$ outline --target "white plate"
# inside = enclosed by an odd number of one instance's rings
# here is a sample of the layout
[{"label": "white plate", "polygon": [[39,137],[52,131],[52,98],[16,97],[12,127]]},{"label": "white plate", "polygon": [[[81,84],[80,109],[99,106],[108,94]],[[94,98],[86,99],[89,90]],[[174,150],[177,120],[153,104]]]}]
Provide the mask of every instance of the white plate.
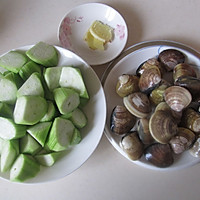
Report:
[{"label": "white plate", "polygon": [[[89,4],[84,4],[74,8],[63,18],[59,26],[58,34],[58,38],[62,46],[63,47],[73,51],[81,57],[88,63],[91,65],[97,65],[109,62],[119,55],[126,45],[128,34],[127,26],[123,18],[116,10],[111,7],[104,4],[98,3],[87,3]],[[91,25],[95,20],[99,20],[106,24],[110,25],[114,30],[114,38],[112,42],[108,44],[106,50],[102,51],[90,49],[87,44],[84,40],[85,35]]]},{"label": "white plate", "polygon": [[[104,92],[99,79],[96,74],[90,66],[78,56],[72,52],[61,47],[55,46],[59,54],[59,61],[58,65],[71,65],[79,67],[83,75],[84,80],[90,96],[90,99],[86,106],[83,109],[88,119],[88,123],[87,126],[80,130],[83,137],[82,141],[77,145],[72,148],[65,156],[60,159],[51,167],[41,167],[39,174],[35,178],[27,180],[23,183],[38,183],[50,181],[65,177],[77,169],[89,158],[96,148],[99,143],[102,136],[105,124],[106,116],[106,108],[105,97]],[[0,177],[9,180],[9,173],[0,173]],[[28,50],[32,46],[27,46],[16,49],[24,51]]]},{"label": "white plate", "polygon": [[150,169],[161,170],[172,170],[184,168],[188,167],[200,162],[200,158],[195,158],[190,155],[188,151],[187,151],[177,158],[176,159],[173,165],[167,168],[160,168],[156,167],[145,161],[144,157],[137,161],[131,161],[128,157],[123,151],[120,147],[119,142],[120,144],[121,137],[116,135],[111,132],[110,127],[110,118],[113,108],[117,105],[123,105],[122,100],[116,93],[115,90],[116,84],[119,76],[123,74],[130,73],[134,74],[138,66],[145,61],[150,58],[158,56],[159,52],[163,51],[165,49],[172,48],[177,49],[181,51],[185,54],[187,58],[186,62],[194,66],[197,66],[200,70],[200,54],[191,48],[186,46],[182,44],[171,41],[149,41],[147,42],[143,42],[130,47],[126,50],[115,60],[110,64],[107,70],[104,75],[102,80],[106,97],[107,109],[107,118],[105,128],[105,134],[110,142],[116,149],[120,153],[125,157],[132,162],[136,164]]}]

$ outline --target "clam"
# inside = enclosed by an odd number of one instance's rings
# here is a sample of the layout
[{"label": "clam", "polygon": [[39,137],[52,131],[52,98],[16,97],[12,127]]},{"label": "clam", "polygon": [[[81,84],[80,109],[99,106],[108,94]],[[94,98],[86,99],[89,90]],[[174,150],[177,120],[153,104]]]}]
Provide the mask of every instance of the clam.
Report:
[{"label": "clam", "polygon": [[154,165],[158,167],[163,168],[171,166],[173,163],[174,162],[173,153],[171,149],[169,144],[165,144],[155,143],[146,148],[144,153],[145,159]]},{"label": "clam", "polygon": [[164,93],[166,89],[170,86],[171,86],[169,83],[163,80],[162,80],[160,85],[156,88],[150,93],[150,98],[149,96],[150,101],[156,105],[160,104],[159,103],[164,101]]},{"label": "clam", "polygon": [[200,138],[199,136],[193,145],[190,149],[189,151],[192,156],[196,157],[200,157]]},{"label": "clam", "polygon": [[189,107],[184,110],[182,118],[182,122],[181,122],[184,127],[188,128],[194,132],[194,133],[199,134],[200,132],[200,113],[196,111],[192,108]]},{"label": "clam", "polygon": [[178,86],[171,86],[167,88],[164,93],[164,98],[166,102],[170,107],[171,109],[176,111],[179,112],[181,111],[189,105],[192,99],[192,97],[189,91],[186,89],[182,87]]},{"label": "clam", "polygon": [[183,87],[189,90],[192,96],[193,101],[198,100],[200,97],[200,79],[194,77],[188,76],[186,77],[182,77],[178,78],[176,82],[175,81],[175,85]]},{"label": "clam", "polygon": [[173,136],[176,135],[177,131],[177,124],[171,114],[171,113],[161,110],[157,110],[159,111],[154,112],[151,117],[149,123],[149,129],[152,136],[157,142],[164,144],[168,143]]},{"label": "clam", "polygon": [[157,86],[158,86],[162,79],[161,78],[161,73],[159,69],[156,65],[153,65],[149,67],[144,70],[139,79],[139,83],[138,83],[140,91],[147,93],[149,93]]},{"label": "clam", "polygon": [[182,63],[185,61],[185,55],[181,52],[175,49],[167,49],[163,51],[159,54],[158,58],[158,62],[159,60],[160,62],[168,71],[172,71],[177,64]]},{"label": "clam", "polygon": [[124,74],[118,77],[118,81],[116,87],[116,91],[119,96],[122,97],[126,96],[134,92],[139,91],[138,83],[139,81],[139,77],[135,76],[137,75]]},{"label": "clam", "polygon": [[144,118],[148,116],[151,112],[152,108],[151,109],[151,105],[147,95],[141,92],[135,92],[123,98],[123,102],[128,111],[135,116],[139,118]]},{"label": "clam", "polygon": [[197,77],[197,75],[193,67],[192,67],[188,64],[184,63],[180,63],[174,67],[173,72],[173,78],[175,83],[180,77]]},{"label": "clam", "polygon": [[174,136],[169,142],[173,151],[175,154],[179,154],[190,148],[191,146],[195,140],[195,134],[189,129],[183,127],[179,127],[178,130],[177,135]]},{"label": "clam", "polygon": [[173,115],[171,116],[176,120],[177,124],[181,121],[182,116],[182,112],[179,112],[172,110],[166,102],[162,102],[158,104],[155,109],[155,112],[159,110],[161,110],[165,111],[169,113],[169,115]]},{"label": "clam", "polygon": [[141,118],[143,119],[139,119],[138,124],[137,130],[138,132],[139,137],[143,144],[152,144],[150,143],[154,142],[154,140],[150,132],[149,127],[149,119],[145,118]]},{"label": "clam", "polygon": [[140,140],[137,134],[137,132],[134,132],[130,133],[124,136],[121,141],[121,146],[123,150],[131,160],[137,160],[143,155],[144,147],[143,143]]},{"label": "clam", "polygon": [[111,115],[110,126],[111,130],[115,133],[120,135],[124,134],[128,132],[132,129],[136,122],[136,117],[131,114],[126,108],[126,107],[119,105],[117,105],[113,110]]},{"label": "clam", "polygon": [[141,75],[144,71],[146,69],[152,66],[157,66],[160,70],[162,74],[163,68],[161,66],[159,61],[155,58],[151,58],[141,64],[137,69],[136,71],[136,75],[140,77]]}]

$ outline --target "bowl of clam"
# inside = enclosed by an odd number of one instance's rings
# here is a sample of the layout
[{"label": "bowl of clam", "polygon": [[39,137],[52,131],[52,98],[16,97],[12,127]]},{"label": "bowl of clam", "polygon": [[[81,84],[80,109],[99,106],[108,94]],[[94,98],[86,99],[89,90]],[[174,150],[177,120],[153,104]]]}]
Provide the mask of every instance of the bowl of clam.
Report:
[{"label": "bowl of clam", "polygon": [[200,58],[200,54],[194,49],[183,44],[172,41],[161,40],[163,41],[150,41],[144,42],[134,45],[127,49],[116,59],[110,64],[105,73],[102,80],[106,97],[107,109],[107,117],[105,129],[105,135],[117,151],[130,161],[140,166],[151,169],[160,170],[174,170],[189,167],[200,162],[200,114],[199,110],[200,102]]}]

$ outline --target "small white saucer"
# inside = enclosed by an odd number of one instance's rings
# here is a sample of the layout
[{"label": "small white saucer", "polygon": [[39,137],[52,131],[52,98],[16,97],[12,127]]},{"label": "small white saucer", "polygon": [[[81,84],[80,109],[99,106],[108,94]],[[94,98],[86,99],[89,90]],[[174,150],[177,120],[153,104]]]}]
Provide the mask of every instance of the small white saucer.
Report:
[{"label": "small white saucer", "polygon": [[[89,3],[87,4],[80,5],[70,11],[62,20],[59,26],[58,33],[58,38],[61,46],[72,51],[77,54],[85,60],[88,64],[93,65],[98,65],[106,63],[114,59],[121,53],[125,46],[127,41],[128,35],[128,31],[126,23],[122,16],[116,10],[109,6],[104,4],[98,3]],[[112,42],[108,44],[105,50],[94,50],[90,49],[84,39],[86,33],[91,25],[96,19],[110,26],[114,29],[114,38]]]}]

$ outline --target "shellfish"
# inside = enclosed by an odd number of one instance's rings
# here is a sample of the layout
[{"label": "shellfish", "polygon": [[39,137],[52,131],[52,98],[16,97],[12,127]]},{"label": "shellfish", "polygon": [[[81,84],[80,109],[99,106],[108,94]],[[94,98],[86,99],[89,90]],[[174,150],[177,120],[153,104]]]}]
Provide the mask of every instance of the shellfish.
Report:
[{"label": "shellfish", "polygon": [[113,110],[111,115],[110,124],[111,130],[115,133],[120,135],[124,134],[128,132],[132,129],[136,122],[136,117],[131,114],[126,108],[126,107],[119,105],[117,105]]},{"label": "shellfish", "polygon": [[189,91],[186,89],[182,87],[178,86],[171,86],[167,88],[164,93],[164,98],[166,102],[170,107],[171,109],[176,111],[179,112],[181,111],[189,105],[192,99],[192,97]]}]

